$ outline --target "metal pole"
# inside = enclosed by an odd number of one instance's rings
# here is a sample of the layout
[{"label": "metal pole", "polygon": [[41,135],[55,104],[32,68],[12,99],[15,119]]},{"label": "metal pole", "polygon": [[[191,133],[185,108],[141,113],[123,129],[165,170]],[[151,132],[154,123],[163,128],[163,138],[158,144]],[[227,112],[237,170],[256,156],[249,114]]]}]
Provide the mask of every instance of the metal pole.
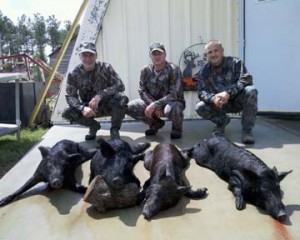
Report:
[{"label": "metal pole", "polygon": [[38,101],[37,105],[35,105],[35,107],[29,121],[28,127],[32,127],[35,119],[42,105],[44,99],[51,84],[62,58],[65,53],[68,46],[76,29],[76,27],[87,5],[88,1],[89,0],[84,0],[74,21],[66,37],[61,48],[52,70],[43,90],[39,100]]}]

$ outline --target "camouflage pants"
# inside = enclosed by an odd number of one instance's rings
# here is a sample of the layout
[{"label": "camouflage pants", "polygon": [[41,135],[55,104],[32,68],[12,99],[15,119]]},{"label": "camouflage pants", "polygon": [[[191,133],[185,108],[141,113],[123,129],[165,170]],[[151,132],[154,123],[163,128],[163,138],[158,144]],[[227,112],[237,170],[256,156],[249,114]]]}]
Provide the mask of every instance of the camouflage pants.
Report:
[{"label": "camouflage pants", "polygon": [[[180,132],[182,132],[183,115],[183,112],[185,108],[185,104],[179,101],[173,101],[167,104],[166,104],[164,108],[163,109],[163,116],[167,118],[172,121],[172,130],[176,130]],[[133,118],[139,120],[143,121],[145,123],[150,126],[152,125],[156,125],[157,120],[149,118],[145,116],[145,110],[147,106],[147,104],[141,99],[136,99],[129,102],[128,107],[127,114]]]},{"label": "camouflage pants", "polygon": [[241,123],[244,130],[250,130],[254,127],[255,123],[256,116],[257,110],[257,97],[258,93],[257,89],[253,86],[246,86],[242,92],[237,95],[234,99],[230,99],[226,105],[221,109],[215,109],[212,105],[204,103],[203,101],[199,101],[194,108],[198,115],[205,119],[208,119],[217,124],[221,124],[226,122],[229,117],[225,113],[237,113],[242,112],[242,119]]},{"label": "camouflage pants", "polygon": [[[122,93],[118,93],[108,98],[101,99],[98,106],[98,110],[96,113],[96,117],[104,117],[111,116],[111,129],[120,129],[121,125],[126,113],[128,100],[128,97]],[[66,119],[72,123],[80,124],[88,127],[99,126],[99,123],[93,118],[84,118],[81,112],[74,108],[66,108],[62,114],[62,117]],[[89,105],[87,103],[83,105]]]}]

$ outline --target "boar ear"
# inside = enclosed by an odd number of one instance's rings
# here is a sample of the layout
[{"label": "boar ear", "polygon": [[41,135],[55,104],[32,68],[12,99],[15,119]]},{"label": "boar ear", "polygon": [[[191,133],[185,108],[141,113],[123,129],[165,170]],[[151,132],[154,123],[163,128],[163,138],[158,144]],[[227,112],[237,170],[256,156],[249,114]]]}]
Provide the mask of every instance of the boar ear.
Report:
[{"label": "boar ear", "polygon": [[99,147],[103,156],[107,158],[108,158],[112,157],[115,153],[115,152],[109,143],[107,142],[103,139],[100,139],[96,142],[100,145]]},{"label": "boar ear", "polygon": [[182,155],[186,158],[192,158],[192,154],[194,147],[186,149],[182,149],[181,151]]},{"label": "boar ear", "polygon": [[144,167],[148,170],[150,170],[151,165],[152,161],[153,154],[153,150],[150,150],[146,152],[144,159]]},{"label": "boar ear", "polygon": [[149,148],[151,144],[148,142],[144,142],[146,143],[141,143],[134,145],[130,145],[130,149],[133,154],[138,154],[143,152],[148,148]]},{"label": "boar ear", "polygon": [[47,147],[40,146],[39,149],[43,158],[46,158],[50,153],[50,149],[51,148]]},{"label": "boar ear", "polygon": [[75,161],[81,159],[82,155],[78,153],[74,153],[76,154],[71,154],[67,156],[67,159],[70,161]]},{"label": "boar ear", "polygon": [[292,172],[292,170],[289,171],[281,172],[277,174],[278,176],[279,182],[283,180],[288,174]]},{"label": "boar ear", "polygon": [[145,156],[145,154],[144,153],[140,153],[142,154],[133,155],[131,159],[131,160],[134,164],[135,165],[139,160],[143,161]]},{"label": "boar ear", "polygon": [[179,195],[183,195],[187,193],[191,188],[191,186],[178,186],[177,188],[177,192]]}]

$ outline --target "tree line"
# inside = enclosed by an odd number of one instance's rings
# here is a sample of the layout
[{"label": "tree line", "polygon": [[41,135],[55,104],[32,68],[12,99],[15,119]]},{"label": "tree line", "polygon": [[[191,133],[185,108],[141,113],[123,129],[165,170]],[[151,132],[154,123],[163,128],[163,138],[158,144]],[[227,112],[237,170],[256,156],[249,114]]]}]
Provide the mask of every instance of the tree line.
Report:
[{"label": "tree line", "polygon": [[[47,57],[45,51],[46,47],[50,47],[52,52],[61,46],[67,34],[71,27],[71,21],[64,21],[63,23],[57,19],[54,14],[46,18],[39,13],[34,14],[32,19],[24,14],[18,18],[17,24],[14,24],[13,21],[3,14],[0,9],[0,56],[6,55],[19,54],[27,54],[35,58],[41,59],[45,62],[47,62]],[[76,32],[78,32],[79,26],[77,26]]]}]

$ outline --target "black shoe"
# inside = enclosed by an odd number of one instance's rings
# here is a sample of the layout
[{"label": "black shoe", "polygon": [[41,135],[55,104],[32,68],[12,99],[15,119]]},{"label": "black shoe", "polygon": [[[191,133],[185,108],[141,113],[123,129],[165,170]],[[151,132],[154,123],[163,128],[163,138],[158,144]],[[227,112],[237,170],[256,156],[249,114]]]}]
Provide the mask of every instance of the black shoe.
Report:
[{"label": "black shoe", "polygon": [[182,137],[182,133],[181,132],[176,130],[172,130],[171,133],[170,138],[173,139],[180,139]]},{"label": "black shoe", "polygon": [[88,133],[85,137],[85,140],[94,140],[96,138],[96,134],[97,132],[101,127],[102,126],[98,123],[91,125],[89,129],[89,135]]},{"label": "black shoe", "polygon": [[225,130],[225,127],[229,124],[230,120],[230,118],[227,118],[226,121],[220,124],[217,124],[214,129],[213,132],[218,132],[222,134],[224,134]]},{"label": "black shoe", "polygon": [[145,131],[145,135],[147,136],[151,136],[155,135],[158,131],[160,129],[165,125],[165,122],[163,120],[159,119],[158,121],[151,125],[150,124],[150,128],[149,129]]},{"label": "black shoe", "polygon": [[96,137],[96,135],[92,135],[88,134],[85,136],[85,140],[89,141],[90,140],[94,140]]},{"label": "black shoe", "polygon": [[242,133],[242,142],[245,144],[251,144],[255,143],[255,141],[253,135],[252,130],[243,130]]},{"label": "black shoe", "polygon": [[110,132],[111,139],[120,139],[119,129],[117,128],[112,128],[111,127]]}]

